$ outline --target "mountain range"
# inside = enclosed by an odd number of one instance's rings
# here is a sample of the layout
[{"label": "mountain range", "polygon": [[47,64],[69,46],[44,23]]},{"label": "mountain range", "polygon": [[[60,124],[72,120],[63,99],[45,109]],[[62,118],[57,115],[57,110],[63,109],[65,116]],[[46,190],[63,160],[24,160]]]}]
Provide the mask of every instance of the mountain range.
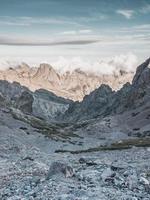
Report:
[{"label": "mountain range", "polygon": [[107,85],[102,84],[100,87],[84,97],[82,102],[75,102],[71,103],[69,107],[64,114],[63,119],[66,118],[67,121],[82,121],[90,119],[101,118],[103,118],[110,115],[115,115],[124,113],[124,112],[143,108],[143,111],[149,108],[150,92],[149,86],[150,82],[150,58],[143,63],[137,67],[137,70],[131,83],[127,83],[123,85],[123,86],[120,90],[116,91],[114,91]]},{"label": "mountain range", "polygon": [[[93,198],[96,200],[102,197],[104,200],[111,199],[150,199],[150,173],[149,169],[150,157],[149,158],[150,147],[150,58],[138,66],[135,74],[131,82],[125,83],[121,88],[116,91],[104,83],[83,97],[83,101],[75,101],[58,96],[51,91],[41,88],[31,90],[22,83],[14,82],[14,78],[17,77],[15,81],[21,80],[28,84],[32,83],[32,86],[40,81],[43,86],[51,84],[55,90],[60,83],[61,78],[51,66],[43,64],[40,68],[30,68],[24,64],[20,67],[1,72],[3,79],[7,77],[7,80],[0,80],[0,183],[0,199],[4,200],[9,199],[75,199],[78,197],[81,199],[89,199]],[[72,74],[83,76],[90,76],[82,72],[74,72],[68,75],[70,84]],[[120,73],[120,78],[124,77],[129,74]],[[25,75],[22,68],[25,68]],[[8,78],[12,78],[9,83]]]},{"label": "mountain range", "polygon": [[82,101],[83,97],[100,86],[102,84],[108,84],[112,89],[117,90],[121,88],[126,82],[131,82],[131,81],[133,77],[133,72],[127,72],[123,70],[120,70],[119,73],[109,74],[98,74],[87,72],[82,71],[79,69],[77,69],[71,72],[60,73],[51,66],[52,65],[46,64],[42,64],[41,63],[39,67],[31,67],[26,64],[27,63],[22,63],[16,67],[3,70],[0,71],[0,80],[6,80],[10,82],[18,82],[22,85],[27,87],[32,91],[34,91],[41,88],[52,92],[58,96],[59,96],[70,99],[74,101]]}]

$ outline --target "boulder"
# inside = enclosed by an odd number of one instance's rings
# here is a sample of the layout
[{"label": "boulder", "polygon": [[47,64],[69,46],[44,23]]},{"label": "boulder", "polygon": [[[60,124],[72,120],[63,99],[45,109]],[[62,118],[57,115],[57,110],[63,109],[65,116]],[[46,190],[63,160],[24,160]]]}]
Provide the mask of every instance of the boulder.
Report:
[{"label": "boulder", "polygon": [[109,181],[113,181],[114,175],[115,177],[115,172],[110,169],[112,168],[107,168],[102,172],[101,177],[103,182]]},{"label": "boulder", "polygon": [[59,162],[53,162],[50,167],[46,178],[47,180],[49,179],[54,175],[62,174],[67,178],[72,177],[74,175],[74,171],[73,168],[65,163]]}]

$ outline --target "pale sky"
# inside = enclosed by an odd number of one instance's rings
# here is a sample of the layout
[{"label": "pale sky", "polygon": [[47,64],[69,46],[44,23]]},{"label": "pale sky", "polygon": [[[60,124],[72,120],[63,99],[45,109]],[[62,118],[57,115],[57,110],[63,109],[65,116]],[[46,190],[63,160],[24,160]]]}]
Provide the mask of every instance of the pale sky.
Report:
[{"label": "pale sky", "polygon": [[62,65],[68,61],[70,65],[77,62],[86,63],[91,63],[100,61],[106,58],[111,59],[121,55],[121,56],[125,55],[131,60],[131,55],[140,62],[150,56],[150,0],[69,0],[0,0],[0,62],[3,63],[6,61],[24,61],[35,64],[42,62],[56,63]]}]

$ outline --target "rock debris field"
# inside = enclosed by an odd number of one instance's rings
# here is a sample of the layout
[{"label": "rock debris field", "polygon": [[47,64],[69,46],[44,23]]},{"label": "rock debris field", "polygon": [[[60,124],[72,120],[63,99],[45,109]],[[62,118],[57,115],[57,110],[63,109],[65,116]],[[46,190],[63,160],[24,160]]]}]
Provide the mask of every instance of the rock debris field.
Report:
[{"label": "rock debris field", "polygon": [[[62,153],[54,153],[58,149],[68,148],[72,149],[72,144],[60,141],[56,141],[49,139],[28,124],[24,122],[14,119],[10,113],[6,110],[1,110],[0,139],[0,199],[3,200],[60,200],[102,200],[114,199],[127,200],[150,200],[150,147],[133,147],[129,149],[110,151],[102,151],[73,154],[68,152]],[[72,172],[67,176],[69,170]],[[51,173],[52,167],[54,173]],[[87,137],[86,142],[89,141]],[[52,174],[49,177],[48,174]]]}]

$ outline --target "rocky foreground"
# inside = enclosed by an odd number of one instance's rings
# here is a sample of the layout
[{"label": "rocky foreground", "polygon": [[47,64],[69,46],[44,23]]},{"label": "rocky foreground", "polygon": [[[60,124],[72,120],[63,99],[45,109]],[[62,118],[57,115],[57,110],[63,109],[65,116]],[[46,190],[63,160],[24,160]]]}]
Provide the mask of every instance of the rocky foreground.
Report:
[{"label": "rocky foreground", "polygon": [[[88,149],[88,145],[91,146],[91,136],[84,136],[81,140],[79,139],[80,135],[59,135],[57,131],[49,136],[39,133],[41,128],[36,128],[25,122],[24,121],[15,119],[13,113],[6,109],[1,109],[0,114],[0,138],[1,136],[0,145],[0,199],[5,200],[28,200],[32,199],[43,200],[62,200],[71,200],[102,199],[143,200],[150,200],[150,147],[134,147],[127,149],[125,148],[121,150],[119,148],[113,151],[108,148],[108,150],[104,150],[96,149],[90,152],[90,150],[85,153],[79,152],[75,152],[75,150],[79,150]],[[56,162],[58,163],[58,167],[53,172],[49,178],[48,176],[50,167]],[[62,170],[65,165],[68,171],[67,165],[74,171],[67,176],[67,171]],[[74,153],[66,152],[56,152],[61,149],[61,150],[66,149],[70,150],[74,149]],[[96,143],[100,143],[104,140],[99,132],[99,139]],[[103,131],[108,132],[107,127],[103,126]]]},{"label": "rocky foreground", "polygon": [[150,199],[150,111],[150,68],[149,70],[150,59],[139,66],[131,84],[126,84],[122,89],[117,92],[112,91],[108,86],[104,85],[84,98],[82,102],[73,102],[57,96],[45,90],[38,90],[33,92],[17,83],[12,84],[6,81],[0,81],[0,199],[5,200],[89,200],[148,200]]}]

